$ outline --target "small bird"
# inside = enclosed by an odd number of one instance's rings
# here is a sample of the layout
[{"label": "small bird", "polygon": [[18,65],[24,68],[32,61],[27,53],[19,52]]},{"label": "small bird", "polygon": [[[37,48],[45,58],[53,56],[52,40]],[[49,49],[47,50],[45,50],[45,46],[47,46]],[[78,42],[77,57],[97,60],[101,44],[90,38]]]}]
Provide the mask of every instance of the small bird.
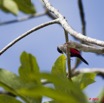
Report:
[{"label": "small bird", "polygon": [[[78,52],[78,50],[74,48],[70,48],[70,56],[73,57],[77,57],[81,59],[84,63],[88,65],[88,63],[81,55],[79,50]],[[57,47],[57,51],[60,53],[62,53],[64,52],[60,49],[62,48]]]}]

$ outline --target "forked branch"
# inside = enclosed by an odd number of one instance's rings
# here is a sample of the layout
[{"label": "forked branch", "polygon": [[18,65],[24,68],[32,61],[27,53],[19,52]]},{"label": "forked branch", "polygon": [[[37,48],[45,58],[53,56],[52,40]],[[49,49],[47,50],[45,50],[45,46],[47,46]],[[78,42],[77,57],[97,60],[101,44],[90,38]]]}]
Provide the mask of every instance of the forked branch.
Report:
[{"label": "forked branch", "polygon": [[73,29],[72,28],[68,23],[64,16],[60,13],[59,12],[59,11],[52,6],[48,0],[42,0],[49,11],[51,11],[58,19],[59,17],[59,22],[65,30],[69,33],[71,33],[69,34],[80,40],[85,42],[90,43],[104,47],[104,41],[99,40],[82,35],[84,34],[79,33]]}]

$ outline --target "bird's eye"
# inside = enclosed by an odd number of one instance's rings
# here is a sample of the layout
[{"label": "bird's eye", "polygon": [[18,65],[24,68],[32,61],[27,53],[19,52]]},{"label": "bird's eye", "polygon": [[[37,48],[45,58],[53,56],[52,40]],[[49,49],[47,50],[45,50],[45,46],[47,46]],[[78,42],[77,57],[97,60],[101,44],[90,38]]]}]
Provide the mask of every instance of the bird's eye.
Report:
[{"label": "bird's eye", "polygon": [[60,53],[64,53],[58,48],[60,47],[57,47],[57,51]]}]

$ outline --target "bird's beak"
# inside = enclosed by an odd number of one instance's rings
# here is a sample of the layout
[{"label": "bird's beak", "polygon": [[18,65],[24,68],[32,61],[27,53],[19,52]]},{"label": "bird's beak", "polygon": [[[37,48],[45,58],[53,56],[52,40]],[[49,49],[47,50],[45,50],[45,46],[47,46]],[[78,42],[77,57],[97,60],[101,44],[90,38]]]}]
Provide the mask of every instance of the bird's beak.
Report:
[{"label": "bird's beak", "polygon": [[58,47],[57,46],[57,51],[62,54],[63,54],[62,50]]}]

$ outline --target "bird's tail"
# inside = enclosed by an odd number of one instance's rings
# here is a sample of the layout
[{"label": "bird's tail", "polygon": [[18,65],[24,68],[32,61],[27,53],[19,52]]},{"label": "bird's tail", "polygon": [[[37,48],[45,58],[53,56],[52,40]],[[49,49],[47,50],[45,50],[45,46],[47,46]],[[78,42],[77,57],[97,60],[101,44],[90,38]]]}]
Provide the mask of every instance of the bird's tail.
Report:
[{"label": "bird's tail", "polygon": [[85,64],[89,65],[87,61],[81,56],[79,57]]}]

